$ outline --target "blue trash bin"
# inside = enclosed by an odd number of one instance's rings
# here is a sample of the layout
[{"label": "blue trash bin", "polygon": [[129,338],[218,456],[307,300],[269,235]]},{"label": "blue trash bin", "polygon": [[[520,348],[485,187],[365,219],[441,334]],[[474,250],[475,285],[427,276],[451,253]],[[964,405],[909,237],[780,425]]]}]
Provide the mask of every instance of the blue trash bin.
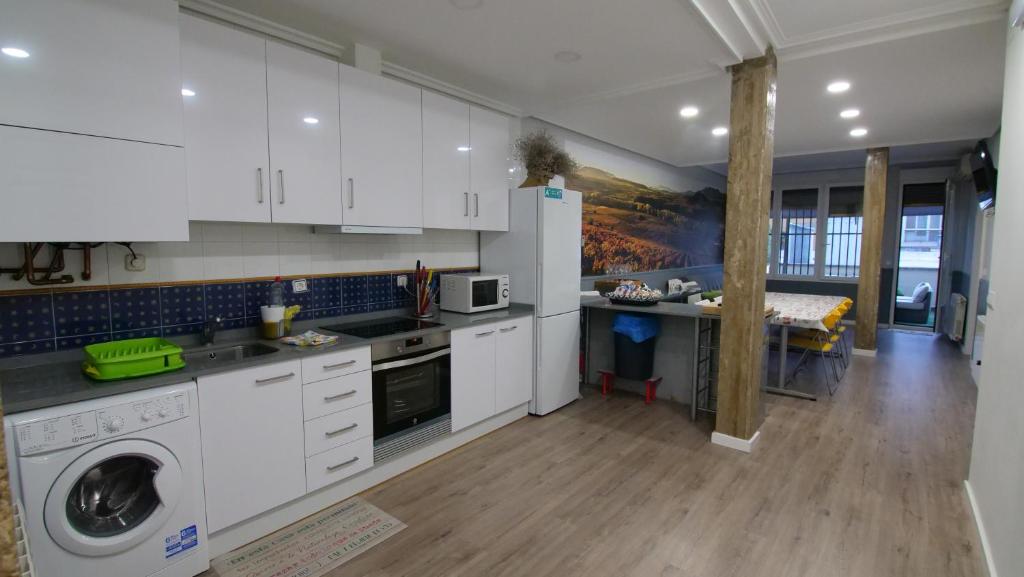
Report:
[{"label": "blue trash bin", "polygon": [[621,313],[616,315],[613,324],[615,351],[615,374],[621,378],[637,380],[645,380],[653,377],[653,367],[656,338],[660,331],[659,317],[649,315],[640,315]]}]

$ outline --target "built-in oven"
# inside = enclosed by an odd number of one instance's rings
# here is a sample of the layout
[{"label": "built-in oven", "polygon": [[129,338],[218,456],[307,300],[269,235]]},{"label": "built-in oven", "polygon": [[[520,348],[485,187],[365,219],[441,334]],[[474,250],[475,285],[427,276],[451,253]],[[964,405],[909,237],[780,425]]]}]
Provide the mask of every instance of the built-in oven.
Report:
[{"label": "built-in oven", "polygon": [[441,419],[446,419],[450,415],[451,401],[451,365],[450,332],[446,331],[417,337],[396,339],[371,345],[374,431],[375,442],[393,438]]}]

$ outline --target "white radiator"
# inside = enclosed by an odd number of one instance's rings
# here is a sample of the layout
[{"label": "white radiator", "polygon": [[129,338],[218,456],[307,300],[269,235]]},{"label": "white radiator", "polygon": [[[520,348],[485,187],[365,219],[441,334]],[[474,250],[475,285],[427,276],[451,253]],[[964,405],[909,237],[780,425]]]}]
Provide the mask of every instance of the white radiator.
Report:
[{"label": "white radiator", "polygon": [[20,501],[15,501],[14,506],[14,516],[15,532],[17,552],[18,570],[17,577],[35,577],[34,567],[32,563],[27,536],[25,531],[23,522],[24,516],[22,506]]},{"label": "white radiator", "polygon": [[966,317],[967,299],[961,293],[952,293],[943,313],[944,325],[944,330],[948,337],[955,342],[960,342],[963,338],[965,321]]}]

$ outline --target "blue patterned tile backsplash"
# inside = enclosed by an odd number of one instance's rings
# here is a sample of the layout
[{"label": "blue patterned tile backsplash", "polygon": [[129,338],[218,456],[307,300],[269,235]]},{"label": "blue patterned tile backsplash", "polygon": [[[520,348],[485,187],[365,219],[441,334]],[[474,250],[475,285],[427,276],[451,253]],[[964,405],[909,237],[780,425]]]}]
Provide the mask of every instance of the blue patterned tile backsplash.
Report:
[{"label": "blue patterned tile backsplash", "polygon": [[[99,342],[133,338],[188,335],[200,332],[206,319],[221,317],[223,330],[258,326],[260,306],[268,302],[270,280],[247,281],[240,280],[235,282],[199,283],[173,286],[55,291],[42,290],[37,293],[0,296],[0,358],[73,349]],[[303,310],[297,318],[301,320],[409,308],[413,305],[413,298],[397,285],[396,279],[406,273],[365,275],[336,275],[308,279],[306,292],[294,292],[292,280],[284,280],[286,305],[300,304]]]}]

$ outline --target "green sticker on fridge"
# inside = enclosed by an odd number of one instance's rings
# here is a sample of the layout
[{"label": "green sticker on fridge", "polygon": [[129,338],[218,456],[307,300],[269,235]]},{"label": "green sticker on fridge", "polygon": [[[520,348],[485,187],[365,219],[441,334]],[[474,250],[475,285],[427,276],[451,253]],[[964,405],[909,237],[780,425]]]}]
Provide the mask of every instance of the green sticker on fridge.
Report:
[{"label": "green sticker on fridge", "polygon": [[563,199],[563,190],[559,188],[546,187],[544,194],[545,198],[558,199]]}]

